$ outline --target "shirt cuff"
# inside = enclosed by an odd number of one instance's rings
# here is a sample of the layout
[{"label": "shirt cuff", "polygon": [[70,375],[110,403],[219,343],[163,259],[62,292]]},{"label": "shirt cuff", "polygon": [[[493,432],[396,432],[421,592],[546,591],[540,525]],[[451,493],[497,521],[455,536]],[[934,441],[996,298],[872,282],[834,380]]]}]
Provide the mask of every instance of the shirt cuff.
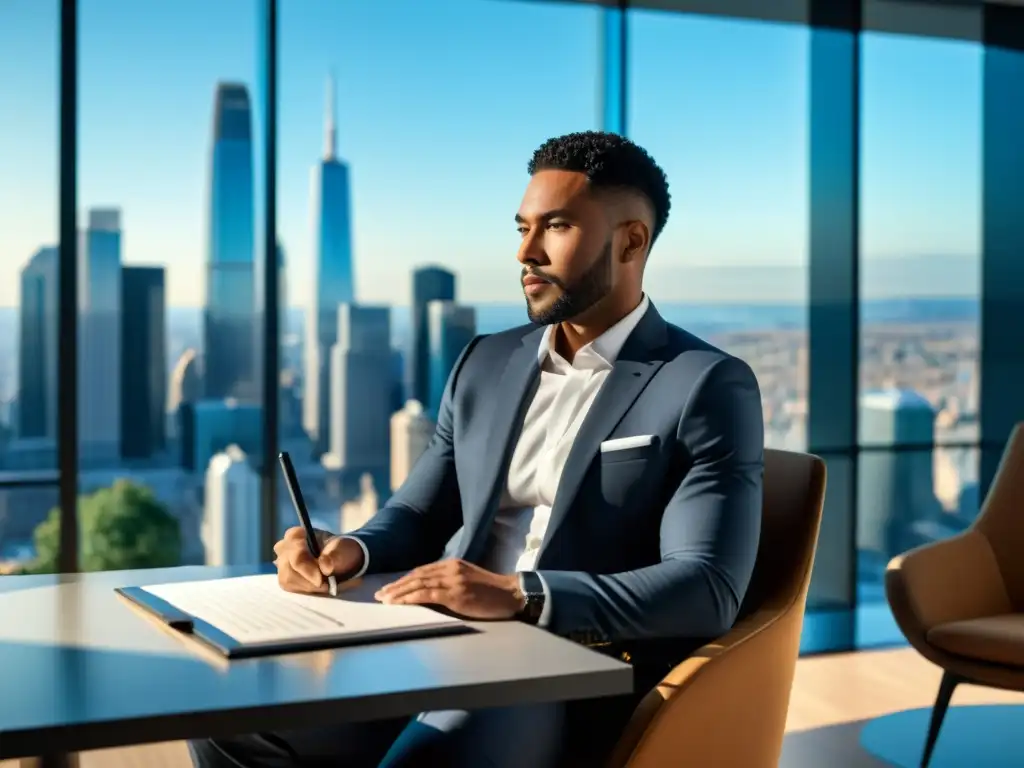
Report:
[{"label": "shirt cuff", "polygon": [[331,538],[340,538],[353,540],[359,545],[363,553],[363,563],[361,568],[346,580],[353,580],[359,578],[364,575],[368,568],[369,562],[369,554],[368,549],[364,542],[359,538],[355,536],[345,535],[340,535]]}]

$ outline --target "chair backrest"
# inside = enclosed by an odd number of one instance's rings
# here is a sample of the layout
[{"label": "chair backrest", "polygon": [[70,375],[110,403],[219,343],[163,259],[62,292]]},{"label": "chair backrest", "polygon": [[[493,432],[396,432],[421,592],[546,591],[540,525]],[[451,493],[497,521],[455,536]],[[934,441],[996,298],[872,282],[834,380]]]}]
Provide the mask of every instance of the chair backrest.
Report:
[{"label": "chair backrest", "polygon": [[740,611],[739,621],[764,608],[790,605],[809,578],[816,547],[824,497],[825,467],[821,459],[807,454],[766,449],[762,513],[762,528],[754,572]]},{"label": "chair backrest", "polygon": [[1024,558],[1020,557],[1024,545],[1024,422],[1015,426],[1004,449],[1000,463],[973,527],[987,539],[994,555],[1010,601],[1017,611],[1024,609]]},{"label": "chair backrest", "polygon": [[777,766],[783,739],[790,691],[798,653],[804,610],[823,507],[826,478],[825,463],[817,456],[767,449],[765,463],[762,529],[754,573],[735,626],[727,635],[703,647],[676,668],[639,704],[610,761],[611,767],[658,768],[669,765],[717,765],[756,768]]}]

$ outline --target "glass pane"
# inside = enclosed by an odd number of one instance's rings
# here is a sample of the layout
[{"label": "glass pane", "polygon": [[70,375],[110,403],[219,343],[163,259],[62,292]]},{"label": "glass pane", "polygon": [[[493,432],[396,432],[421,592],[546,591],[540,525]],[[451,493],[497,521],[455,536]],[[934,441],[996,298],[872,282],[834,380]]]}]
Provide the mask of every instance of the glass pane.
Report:
[{"label": "glass pane", "polygon": [[881,446],[978,441],[978,361],[981,193],[981,97],[982,47],[976,43],[871,33],[862,36],[861,254],[861,316],[862,320],[860,444]]},{"label": "glass pane", "polygon": [[[80,526],[83,570],[170,565],[181,563],[242,564],[260,560],[259,464],[262,457],[261,399],[257,355],[260,332],[256,302],[260,251],[262,128],[258,106],[258,0],[155,0],[141,5],[131,0],[80,0],[79,187],[80,266],[79,297]],[[135,526],[137,531],[126,542],[117,526]]]},{"label": "glass pane", "polygon": [[[283,342],[282,442],[292,452],[310,509],[321,525],[332,530],[357,526],[403,479],[431,430],[430,417],[454,359],[475,332],[490,333],[526,322],[513,218],[527,182],[526,163],[543,140],[567,132],[599,127],[599,8],[575,5],[457,0],[339,3],[332,0],[280,0],[278,223],[289,305]],[[522,41],[535,38],[537,30],[558,30],[558,45],[545,46],[543,56],[525,55]],[[295,516],[282,489],[280,524],[295,525]]]},{"label": "glass pane", "polygon": [[933,450],[867,450],[861,453],[859,466],[857,543],[858,553],[858,597],[856,644],[861,646],[903,643],[904,639],[891,616],[884,592],[883,577],[886,565],[891,558],[912,548],[951,536],[964,530],[977,516],[980,507],[978,479],[979,451],[974,448],[958,448],[938,446]]},{"label": "glass pane", "polygon": [[[0,3],[0,116],[0,199],[0,374],[0,486],[7,482],[57,480],[57,392],[59,196],[59,61],[60,3],[35,0],[15,0]],[[30,559],[34,554],[33,531],[46,517],[58,494],[54,488],[0,489],[0,570],[5,562]]]},{"label": "glass pane", "polygon": [[770,447],[801,449],[806,445],[807,373],[807,133],[808,31],[801,27],[683,15],[653,11],[630,12],[629,135],[653,154],[668,174],[672,196],[672,216],[650,259],[645,282],[664,317],[744,359],[753,367],[762,388],[767,443]]}]

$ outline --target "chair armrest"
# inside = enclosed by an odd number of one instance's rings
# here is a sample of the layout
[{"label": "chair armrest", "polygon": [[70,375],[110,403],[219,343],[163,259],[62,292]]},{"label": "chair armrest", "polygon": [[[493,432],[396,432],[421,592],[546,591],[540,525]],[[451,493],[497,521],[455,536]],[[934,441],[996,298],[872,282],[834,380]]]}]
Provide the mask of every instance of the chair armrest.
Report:
[{"label": "chair armrest", "polygon": [[781,752],[791,687],[798,654],[803,614],[802,601],[781,611],[778,606],[766,607],[739,621],[729,633],[700,649],[676,667],[641,701],[608,763],[609,768],[658,768],[683,762],[695,765],[741,765],[745,768],[776,768]]},{"label": "chair armrest", "polygon": [[1013,610],[995,556],[987,539],[974,528],[947,539],[928,544],[896,557],[888,564],[885,576],[885,585],[888,602],[898,625],[912,645],[920,649],[929,630],[941,624],[1007,613]]}]

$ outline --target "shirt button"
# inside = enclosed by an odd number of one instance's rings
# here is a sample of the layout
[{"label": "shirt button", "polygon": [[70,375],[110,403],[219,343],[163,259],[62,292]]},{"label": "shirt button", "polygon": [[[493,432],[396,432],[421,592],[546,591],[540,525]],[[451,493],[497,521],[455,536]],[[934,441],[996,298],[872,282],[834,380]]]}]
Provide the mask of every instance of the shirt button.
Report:
[{"label": "shirt button", "polygon": [[538,549],[541,543],[539,538],[531,536],[527,540],[527,550],[532,551]]}]

